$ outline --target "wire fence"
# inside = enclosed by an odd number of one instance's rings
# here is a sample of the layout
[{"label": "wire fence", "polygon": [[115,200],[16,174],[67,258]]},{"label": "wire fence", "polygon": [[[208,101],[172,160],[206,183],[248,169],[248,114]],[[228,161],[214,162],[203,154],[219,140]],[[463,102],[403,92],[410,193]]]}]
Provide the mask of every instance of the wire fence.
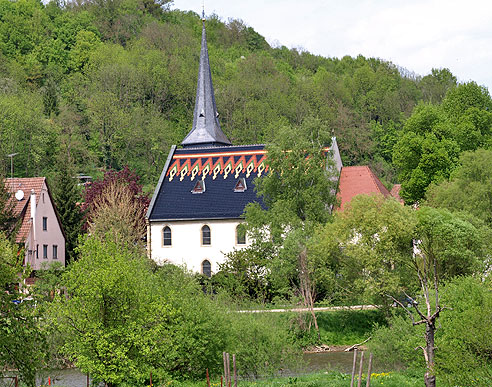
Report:
[{"label": "wire fence", "polygon": [[4,376],[0,376],[0,387],[18,387],[19,383],[18,378],[17,376],[8,376],[10,377]]}]

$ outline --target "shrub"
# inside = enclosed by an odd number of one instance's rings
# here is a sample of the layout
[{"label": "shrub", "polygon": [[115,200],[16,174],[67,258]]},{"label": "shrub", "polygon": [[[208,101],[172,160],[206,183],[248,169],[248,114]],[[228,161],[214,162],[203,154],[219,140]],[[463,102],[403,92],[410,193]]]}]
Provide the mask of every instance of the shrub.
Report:
[{"label": "shrub", "polygon": [[231,335],[230,352],[236,354],[236,359],[238,366],[238,371],[242,377],[252,377],[256,378],[260,376],[271,375],[285,367],[292,369],[295,365],[299,363],[301,352],[299,346],[296,345],[293,335],[288,331],[288,324],[279,324],[279,318],[270,313],[238,313],[231,316]]}]

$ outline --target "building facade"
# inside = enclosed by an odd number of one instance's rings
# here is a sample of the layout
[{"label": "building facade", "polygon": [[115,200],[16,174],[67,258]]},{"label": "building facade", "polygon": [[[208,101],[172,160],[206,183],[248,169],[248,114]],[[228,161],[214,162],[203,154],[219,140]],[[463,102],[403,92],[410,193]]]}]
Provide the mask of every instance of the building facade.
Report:
[{"label": "building facade", "polygon": [[54,262],[58,262],[65,267],[65,237],[61,223],[56,212],[55,206],[46,181],[45,177],[36,177],[34,178],[10,178],[6,179],[6,187],[12,193],[11,200],[14,201],[14,215],[19,218],[19,227],[16,237],[16,242],[24,246],[24,264],[29,265],[31,269],[35,271],[46,267]]}]

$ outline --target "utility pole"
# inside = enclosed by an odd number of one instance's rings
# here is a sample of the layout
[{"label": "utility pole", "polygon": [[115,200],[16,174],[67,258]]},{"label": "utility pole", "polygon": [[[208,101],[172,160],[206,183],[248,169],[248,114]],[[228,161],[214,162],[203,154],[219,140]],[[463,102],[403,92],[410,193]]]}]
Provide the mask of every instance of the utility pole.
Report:
[{"label": "utility pole", "polygon": [[11,178],[13,178],[13,157],[19,154],[20,153],[11,153],[13,154],[9,154],[6,156],[11,158]]}]

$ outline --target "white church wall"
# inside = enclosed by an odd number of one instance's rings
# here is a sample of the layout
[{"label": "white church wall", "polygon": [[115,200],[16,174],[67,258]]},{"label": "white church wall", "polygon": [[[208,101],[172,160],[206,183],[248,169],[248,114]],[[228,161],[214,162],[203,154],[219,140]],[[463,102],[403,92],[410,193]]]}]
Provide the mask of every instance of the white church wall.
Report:
[{"label": "white church wall", "polygon": [[[168,262],[178,265],[183,265],[196,272],[202,272],[202,262],[207,259],[211,264],[212,273],[216,273],[219,269],[218,265],[225,261],[225,254],[236,249],[240,249],[248,246],[249,241],[242,245],[237,245],[236,231],[237,227],[241,222],[238,220],[229,220],[187,221],[156,222],[151,222],[151,239],[150,243],[151,251],[151,257],[156,263],[161,264]],[[202,245],[202,226],[209,225],[211,233],[211,241],[210,245]],[[171,246],[164,246],[163,239],[163,230],[167,225],[171,230]]]}]

